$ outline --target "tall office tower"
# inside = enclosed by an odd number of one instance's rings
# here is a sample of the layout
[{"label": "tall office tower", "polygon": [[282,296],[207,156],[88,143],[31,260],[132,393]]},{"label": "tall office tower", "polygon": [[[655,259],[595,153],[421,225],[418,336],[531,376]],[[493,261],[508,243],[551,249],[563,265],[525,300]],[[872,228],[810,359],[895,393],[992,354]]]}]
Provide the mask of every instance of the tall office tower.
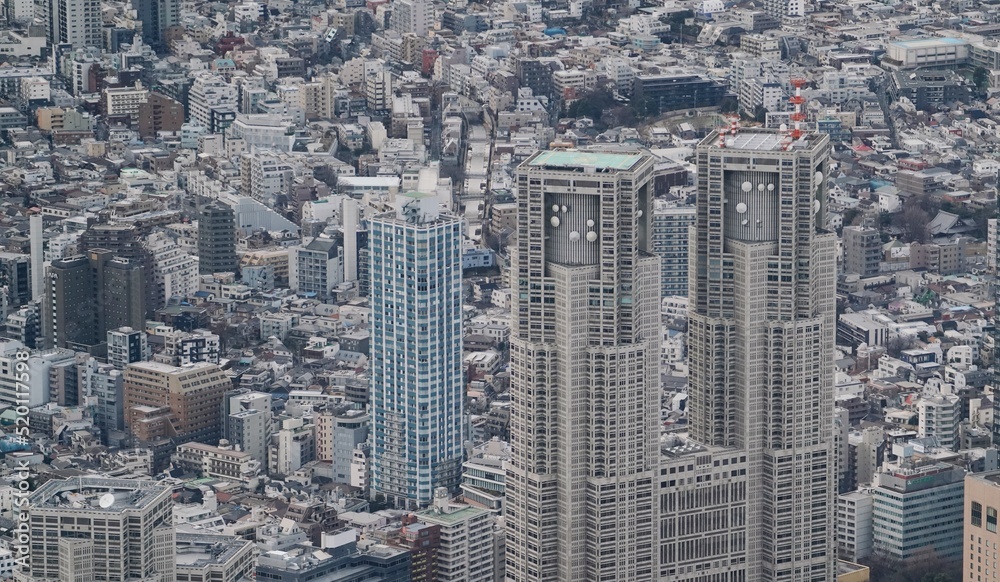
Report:
[{"label": "tall office tower", "polygon": [[18,579],[36,582],[112,580],[143,580],[163,582],[175,580],[175,536],[172,521],[172,487],[155,482],[82,476],[64,480],[49,480],[29,496],[28,510],[31,551]]},{"label": "tall office tower", "polygon": [[108,347],[107,362],[119,370],[124,370],[127,365],[136,362],[149,360],[151,355],[146,332],[128,327],[124,327],[116,329],[109,330],[107,334],[107,341]]},{"label": "tall office tower", "polygon": [[544,150],[527,159],[517,170],[518,206],[517,249],[510,268],[515,282],[511,344],[511,459],[506,478],[506,578],[512,582],[540,580],[606,580],[631,582],[657,579],[657,555],[653,482],[659,462],[659,423],[660,259],[651,253],[650,226],[652,159],[649,155]]},{"label": "tall office tower", "polygon": [[138,18],[142,23],[142,38],[145,43],[155,47],[161,47],[165,45],[164,33],[166,29],[177,24],[179,20],[179,0],[131,0],[132,7],[137,11]]},{"label": "tall office tower", "polygon": [[833,362],[835,330],[835,234],[824,232],[825,183],[830,149],[827,135],[793,136],[766,130],[742,130],[721,140],[715,132],[697,146],[697,220],[689,246],[700,250],[690,260],[689,319],[689,393],[688,414],[691,438],[700,444],[744,449],[748,455],[747,582],[792,580],[818,582],[836,579],[833,522],[836,481],[834,445]]},{"label": "tall office tower", "polygon": [[432,2],[428,0],[398,0],[392,3],[392,13],[390,19],[390,28],[401,34],[411,33],[421,37],[425,37],[434,20],[434,10]]},{"label": "tall office tower", "polygon": [[661,280],[661,293],[662,297],[675,296],[686,296],[688,289],[688,241],[689,227],[694,223],[695,207],[659,199],[654,201],[652,224],[652,236],[653,252],[660,256],[662,261]]},{"label": "tall office tower", "polygon": [[[142,267],[142,281],[143,301],[146,312],[146,317],[153,318],[154,312],[165,304],[165,300],[162,296],[162,287],[156,285],[154,278],[153,253],[146,248],[146,237],[149,233],[147,228],[141,228],[134,224],[115,224],[99,223],[91,226],[80,235],[78,246],[82,255],[91,250],[102,249],[111,251],[114,256],[127,260],[132,264]],[[107,328],[112,329],[126,325],[139,329],[144,325],[135,325],[126,322]]]},{"label": "tall office tower", "polygon": [[372,314],[371,383],[373,411],[373,490],[397,506],[415,509],[431,502],[437,486],[456,490],[460,482],[466,427],[464,416],[464,383],[462,363],[462,275],[461,270],[462,220],[440,213],[435,194],[410,193],[397,195],[395,212],[380,214],[371,221],[371,310]]},{"label": "tall office tower", "polygon": [[37,16],[41,17],[45,25],[48,41],[50,46],[67,43],[72,44],[74,49],[81,49],[91,47],[99,48],[103,46],[102,39],[102,28],[101,5],[100,0],[39,0],[36,4]]},{"label": "tall office tower", "polygon": [[92,249],[85,255],[54,261],[48,270],[44,283],[46,295],[42,305],[43,340],[46,348],[57,347],[68,347],[103,355],[108,330],[127,326],[140,329],[145,325],[145,315],[143,286],[144,276],[142,267],[120,257],[114,257],[112,252],[104,249]]},{"label": "tall office tower", "polygon": [[231,207],[223,203],[213,202],[203,206],[199,212],[198,225],[198,241],[199,273],[204,274],[211,274],[225,272],[239,273],[238,259],[236,253],[236,237],[235,214]]}]

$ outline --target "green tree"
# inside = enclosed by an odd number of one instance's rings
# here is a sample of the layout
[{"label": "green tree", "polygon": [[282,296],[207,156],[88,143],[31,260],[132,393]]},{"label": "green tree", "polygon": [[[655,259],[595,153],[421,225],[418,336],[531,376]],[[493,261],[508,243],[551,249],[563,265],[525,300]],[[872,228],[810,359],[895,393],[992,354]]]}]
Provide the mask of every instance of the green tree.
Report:
[{"label": "green tree", "polygon": [[843,218],[843,226],[856,226],[856,221],[860,221],[861,215],[862,217],[861,211],[856,208],[849,208],[844,211],[842,218]]},{"label": "green tree", "polygon": [[739,106],[738,100],[733,96],[729,95],[724,97],[720,105],[720,109],[722,113],[737,113]]},{"label": "green tree", "polygon": [[905,239],[910,242],[926,243],[930,237],[930,233],[928,229],[928,224],[940,210],[940,205],[930,196],[925,194],[911,197],[904,202],[902,211],[893,215],[892,225],[903,230]]},{"label": "green tree", "polygon": [[619,105],[603,111],[600,118],[601,125],[609,128],[625,126],[634,127],[636,119],[635,111],[630,107],[623,105]]},{"label": "green tree", "polygon": [[592,119],[596,122],[600,120],[604,110],[617,105],[613,95],[607,88],[598,88],[583,94],[567,108],[567,116],[575,118],[584,117],[588,117]]}]

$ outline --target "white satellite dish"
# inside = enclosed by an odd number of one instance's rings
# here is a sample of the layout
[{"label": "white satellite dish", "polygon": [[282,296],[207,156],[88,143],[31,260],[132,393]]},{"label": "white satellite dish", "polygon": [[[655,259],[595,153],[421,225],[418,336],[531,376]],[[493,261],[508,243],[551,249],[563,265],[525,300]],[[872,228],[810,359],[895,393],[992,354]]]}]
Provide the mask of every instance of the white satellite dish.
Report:
[{"label": "white satellite dish", "polygon": [[99,506],[102,508],[109,508],[114,505],[116,499],[114,495],[110,493],[108,493],[101,496],[99,500]]}]

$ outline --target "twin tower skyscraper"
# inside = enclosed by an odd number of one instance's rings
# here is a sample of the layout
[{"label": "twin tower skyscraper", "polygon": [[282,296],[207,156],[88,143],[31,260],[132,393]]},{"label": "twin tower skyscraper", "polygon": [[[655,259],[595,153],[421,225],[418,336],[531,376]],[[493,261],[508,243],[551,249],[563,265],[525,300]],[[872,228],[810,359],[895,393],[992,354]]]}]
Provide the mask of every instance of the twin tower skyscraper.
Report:
[{"label": "twin tower skyscraper", "polygon": [[834,417],[835,235],[823,230],[830,145],[826,136],[753,129],[708,136],[697,148],[697,205],[689,258],[689,442],[660,436],[660,259],[652,253],[653,158],[644,154],[542,150],[527,160],[518,169],[518,247],[512,257],[511,422],[512,458],[506,481],[506,575],[508,582],[558,581],[823,582],[837,579],[833,519],[835,486]]}]

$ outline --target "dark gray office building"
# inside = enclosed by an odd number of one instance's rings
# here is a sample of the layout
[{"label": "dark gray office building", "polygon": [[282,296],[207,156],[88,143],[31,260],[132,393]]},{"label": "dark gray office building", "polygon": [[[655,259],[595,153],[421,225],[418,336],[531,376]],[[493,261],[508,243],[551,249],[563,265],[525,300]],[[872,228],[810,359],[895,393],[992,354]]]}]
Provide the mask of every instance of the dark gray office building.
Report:
[{"label": "dark gray office building", "polygon": [[63,347],[103,355],[106,349],[107,330],[123,327],[143,328],[145,323],[144,286],[143,266],[116,256],[107,249],[91,249],[86,255],[53,261],[45,277],[42,324],[44,348]]},{"label": "dark gray office building", "polygon": [[0,252],[0,286],[7,286],[9,304],[11,308],[21,307],[32,300],[30,261],[30,256],[26,254]]},{"label": "dark gray office building", "polygon": [[209,274],[226,272],[239,273],[239,267],[236,252],[236,234],[235,215],[233,209],[227,205],[220,203],[209,203],[202,207],[199,213],[198,238],[199,273],[204,274]]},{"label": "dark gray office building", "polygon": [[645,108],[650,115],[657,115],[671,111],[719,106],[728,93],[727,86],[718,81],[695,74],[684,74],[666,73],[662,74],[639,75],[634,78],[633,87],[632,104]]},{"label": "dark gray office building", "polygon": [[165,45],[164,33],[167,28],[178,24],[180,4],[179,0],[131,0],[132,7],[137,11],[137,17],[143,22],[142,31],[143,41],[152,46],[159,47]]}]

